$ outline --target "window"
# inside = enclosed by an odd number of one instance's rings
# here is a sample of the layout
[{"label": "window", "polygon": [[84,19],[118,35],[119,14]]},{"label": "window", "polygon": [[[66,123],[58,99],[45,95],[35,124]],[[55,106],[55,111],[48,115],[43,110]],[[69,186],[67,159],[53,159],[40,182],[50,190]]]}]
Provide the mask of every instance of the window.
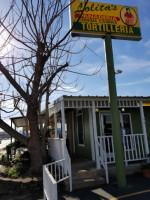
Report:
[{"label": "window", "polygon": [[103,121],[104,131],[104,135],[112,135],[112,129],[111,116],[110,114],[103,114]]},{"label": "window", "polygon": [[77,117],[77,121],[78,135],[78,144],[80,145],[84,145],[84,138],[83,125],[83,116],[81,112]]},{"label": "window", "polygon": [[131,123],[130,114],[125,113],[127,114],[122,114],[122,120],[123,126],[125,130],[125,136],[127,137],[124,137],[124,144],[126,151],[130,151],[134,149],[134,141],[131,135],[132,133],[132,128]]},{"label": "window", "polygon": [[123,127],[125,128],[126,134],[131,134],[132,131],[131,130],[130,117],[130,115],[128,114],[122,114]]},{"label": "window", "polygon": [[[101,120],[102,126],[102,135],[112,135],[112,128],[111,115],[108,113],[102,113],[101,118],[102,122]],[[121,125],[120,123],[121,127],[119,128],[123,127],[125,129],[125,133],[128,134],[132,134],[132,130],[131,121],[130,117],[131,117],[129,113],[123,113],[125,114],[121,114],[120,119]]]}]

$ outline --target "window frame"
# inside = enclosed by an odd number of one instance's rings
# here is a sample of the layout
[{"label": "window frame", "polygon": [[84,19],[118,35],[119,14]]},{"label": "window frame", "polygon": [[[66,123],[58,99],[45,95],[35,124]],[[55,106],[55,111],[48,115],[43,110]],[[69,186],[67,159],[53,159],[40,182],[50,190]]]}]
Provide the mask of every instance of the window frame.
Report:
[{"label": "window frame", "polygon": [[132,123],[131,117],[131,113],[121,113],[121,124],[124,129],[123,115],[128,115],[129,116],[129,120],[131,132],[131,134],[133,134]]},{"label": "window frame", "polygon": [[[77,121],[77,132],[78,142],[78,146],[85,147],[85,136],[83,122],[83,110],[78,110],[77,117],[76,115]],[[81,129],[82,132],[83,138],[83,143],[80,143],[79,132],[79,124],[78,117],[82,117],[81,123],[82,127],[82,131]]]}]

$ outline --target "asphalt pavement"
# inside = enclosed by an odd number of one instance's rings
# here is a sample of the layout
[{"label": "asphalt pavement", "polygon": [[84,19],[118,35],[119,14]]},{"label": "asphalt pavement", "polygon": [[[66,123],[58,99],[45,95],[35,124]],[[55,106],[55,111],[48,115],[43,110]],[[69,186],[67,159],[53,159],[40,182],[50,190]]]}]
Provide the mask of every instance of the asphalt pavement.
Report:
[{"label": "asphalt pavement", "polygon": [[[0,145],[0,150],[1,150],[8,145],[11,144],[11,139],[10,138],[8,139],[2,139]],[[13,138],[12,143],[14,140]]]},{"label": "asphalt pavement", "polygon": [[118,188],[117,183],[115,180],[111,180],[110,183],[99,187],[93,188],[81,189],[74,191],[70,193],[69,192],[65,192],[59,191],[59,200],[121,200],[150,200],[150,178],[145,178],[141,175],[143,174],[138,174],[131,176],[127,177],[127,186],[124,188]]}]

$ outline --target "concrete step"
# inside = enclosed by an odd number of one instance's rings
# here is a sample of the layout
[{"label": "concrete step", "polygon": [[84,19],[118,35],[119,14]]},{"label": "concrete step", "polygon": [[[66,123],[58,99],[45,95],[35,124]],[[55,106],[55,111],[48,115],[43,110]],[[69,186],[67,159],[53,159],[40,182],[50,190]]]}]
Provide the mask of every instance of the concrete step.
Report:
[{"label": "concrete step", "polygon": [[[98,178],[91,178],[77,179],[73,179],[73,183],[72,187],[73,185],[73,190],[84,188],[91,187],[99,186],[104,184],[106,183],[105,179],[101,177],[96,177]],[[67,180],[65,183],[65,189],[68,190],[69,190],[69,183]]]},{"label": "concrete step", "polygon": [[[106,183],[105,176],[105,170],[103,169],[98,170],[95,168],[93,168],[93,164],[91,162],[91,165],[87,165],[82,163],[79,163],[76,167],[72,166],[72,176],[73,190],[89,187],[98,186],[102,185]],[[140,163],[130,163],[129,165],[125,166],[126,173],[127,175],[131,175],[137,173],[138,173],[142,170],[141,169],[142,162]],[[115,165],[109,165],[108,170],[109,178],[116,178],[116,169]],[[67,179],[65,182],[65,189],[68,190],[69,190],[69,182]],[[80,169],[81,168],[83,169]]]},{"label": "concrete step", "polygon": [[[79,189],[81,188],[85,188],[89,187],[98,186],[102,185],[106,183],[105,178],[104,178],[99,174],[101,174],[101,170],[99,170],[91,168],[92,169],[85,169],[77,170],[72,172],[72,176],[73,190]],[[69,180],[66,180],[64,184],[65,184],[65,189],[68,190],[69,188]]]},{"label": "concrete step", "polygon": [[73,172],[77,172],[79,170],[86,170],[95,169],[96,167],[96,165],[95,161],[87,161],[83,162],[77,163],[72,163],[72,170]]},{"label": "concrete step", "polygon": [[89,169],[91,170],[79,170],[76,172],[72,172],[72,178],[75,179],[80,179],[97,177],[101,176],[101,170],[93,169]]}]

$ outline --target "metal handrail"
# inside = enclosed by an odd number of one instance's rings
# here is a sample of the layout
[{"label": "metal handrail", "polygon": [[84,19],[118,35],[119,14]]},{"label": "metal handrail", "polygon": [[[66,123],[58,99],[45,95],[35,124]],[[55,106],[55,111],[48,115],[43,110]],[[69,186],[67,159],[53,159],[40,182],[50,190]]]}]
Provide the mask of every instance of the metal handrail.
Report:
[{"label": "metal handrail", "polygon": [[[72,179],[71,164],[71,160],[66,146],[65,151],[65,158],[61,159],[55,161],[50,163],[43,166],[43,179],[44,185],[44,199],[50,200],[57,200],[57,184],[67,179],[69,179],[70,191],[72,191]],[[63,140],[58,138],[53,141],[54,142],[55,140],[53,151],[55,150],[54,154],[52,155],[54,156],[53,159],[57,159],[62,157],[64,155],[62,154],[61,153],[60,148],[63,143]],[[60,146],[57,145],[60,144]],[[52,151],[51,153],[53,153]]]},{"label": "metal handrail", "polygon": [[[145,160],[146,158],[146,152],[144,140],[144,134],[130,134],[128,135],[122,135],[122,144],[124,156],[124,160],[126,165],[127,165],[129,161]],[[113,140],[113,136],[111,135],[107,136],[98,136],[97,139],[98,137],[97,143],[99,151],[99,161],[100,163],[103,167],[105,171],[106,179],[107,184],[109,182],[108,173],[108,164],[115,163],[115,156]]]}]

